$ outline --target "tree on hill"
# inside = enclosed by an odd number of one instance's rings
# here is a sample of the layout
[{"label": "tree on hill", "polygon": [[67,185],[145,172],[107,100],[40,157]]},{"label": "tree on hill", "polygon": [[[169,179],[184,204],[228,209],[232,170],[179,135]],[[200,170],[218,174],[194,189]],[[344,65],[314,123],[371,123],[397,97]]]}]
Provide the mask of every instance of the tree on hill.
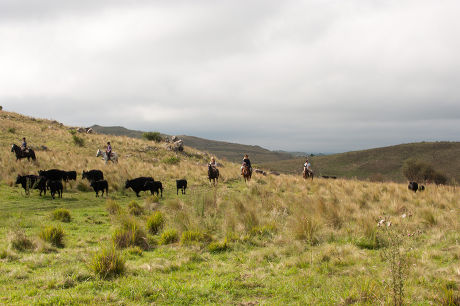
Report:
[{"label": "tree on hill", "polygon": [[413,159],[409,159],[405,161],[402,170],[404,175],[409,181],[426,182],[433,182],[436,184],[447,184],[447,177],[443,174],[437,171],[430,165],[426,163]]},{"label": "tree on hill", "polygon": [[158,132],[147,132],[143,133],[143,138],[145,138],[145,139],[157,142],[161,142],[163,139],[160,133]]}]

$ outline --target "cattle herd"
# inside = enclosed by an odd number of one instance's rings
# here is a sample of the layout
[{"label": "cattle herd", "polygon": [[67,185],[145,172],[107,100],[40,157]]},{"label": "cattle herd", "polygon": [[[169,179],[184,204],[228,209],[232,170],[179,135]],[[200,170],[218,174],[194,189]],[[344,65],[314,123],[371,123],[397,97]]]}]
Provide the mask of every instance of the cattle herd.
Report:
[{"label": "cattle herd", "polygon": [[[53,200],[57,192],[58,197],[62,198],[63,186],[63,181],[76,180],[77,176],[76,171],[66,171],[56,169],[42,170],[38,171],[38,175],[17,175],[16,184],[20,184],[28,195],[31,189],[37,189],[40,191],[40,195],[46,195],[46,191],[49,190]],[[125,184],[125,188],[130,188],[135,192],[137,197],[139,197],[139,191],[150,191],[152,195],[155,194],[162,197],[163,191],[163,186],[160,181],[156,181],[151,177],[139,177],[131,180],[126,180]],[[82,172],[82,179],[87,179],[95,192],[97,197],[99,197],[99,192],[102,192],[101,196],[105,194],[108,195],[108,182],[104,178],[103,171],[94,169],[92,170]],[[187,181],[184,179],[176,180],[177,195],[180,189],[184,195],[187,187]]]}]

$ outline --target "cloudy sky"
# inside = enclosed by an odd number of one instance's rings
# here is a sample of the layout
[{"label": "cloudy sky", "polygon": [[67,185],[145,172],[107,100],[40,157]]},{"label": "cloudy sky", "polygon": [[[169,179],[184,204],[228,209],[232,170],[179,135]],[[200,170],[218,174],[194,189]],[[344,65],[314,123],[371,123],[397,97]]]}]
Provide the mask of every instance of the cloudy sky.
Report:
[{"label": "cloudy sky", "polygon": [[267,148],[311,152],[339,152],[411,142],[441,140],[460,141],[460,0],[393,0],[230,1],[72,0],[0,0],[0,104],[7,110],[59,121],[69,125],[121,125],[128,128],[198,136],[212,139],[261,145]]}]

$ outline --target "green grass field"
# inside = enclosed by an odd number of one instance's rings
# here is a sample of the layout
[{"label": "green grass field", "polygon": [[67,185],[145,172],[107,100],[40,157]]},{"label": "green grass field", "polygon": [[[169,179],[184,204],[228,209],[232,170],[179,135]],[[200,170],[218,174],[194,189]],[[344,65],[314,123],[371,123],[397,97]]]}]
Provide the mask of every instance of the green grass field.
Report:
[{"label": "green grass field", "polygon": [[[178,155],[165,149],[163,145],[125,137],[113,137],[114,150],[120,153],[120,164],[106,165],[94,156],[97,146],[107,139],[102,135],[82,135],[84,147],[76,147],[67,128],[51,122],[3,112],[0,116],[1,144],[4,153],[0,157],[0,303],[25,305],[86,304],[237,304],[241,305],[274,304],[340,304],[391,304],[400,296],[404,303],[418,305],[458,305],[460,278],[460,191],[454,187],[429,185],[423,193],[408,191],[406,184],[388,183],[384,184],[353,180],[304,180],[295,175],[256,176],[246,185],[239,176],[239,165],[227,162],[221,169],[222,178],[217,187],[210,186],[206,178],[206,155],[190,148]],[[68,183],[62,199],[52,200],[49,195],[40,197],[35,189],[28,197],[22,188],[14,185],[16,175],[54,168],[78,171],[77,181]],[[150,174],[165,184],[165,191],[161,199],[144,193],[137,199],[133,191],[122,188],[125,179]],[[99,251],[114,248],[124,264],[124,270],[117,276],[105,278],[93,270],[95,256]],[[16,161],[9,148],[22,135],[26,135],[31,144],[45,144],[50,149],[37,152],[38,162]],[[109,198],[97,198],[86,181],[81,181],[81,169],[102,169],[110,185]],[[51,225],[64,230],[63,246],[56,246],[40,238],[41,231]],[[185,195],[176,195],[174,179],[187,177],[190,187]],[[68,209],[71,217],[70,223],[53,220],[53,212],[59,208]],[[154,214],[161,214],[165,220],[156,232],[149,232],[149,222]],[[116,236],[128,227],[132,236]],[[165,164],[172,156],[180,161],[176,164]],[[133,200],[141,209],[132,215]],[[402,284],[402,294],[396,289]],[[14,133],[7,131],[14,127]]]}]

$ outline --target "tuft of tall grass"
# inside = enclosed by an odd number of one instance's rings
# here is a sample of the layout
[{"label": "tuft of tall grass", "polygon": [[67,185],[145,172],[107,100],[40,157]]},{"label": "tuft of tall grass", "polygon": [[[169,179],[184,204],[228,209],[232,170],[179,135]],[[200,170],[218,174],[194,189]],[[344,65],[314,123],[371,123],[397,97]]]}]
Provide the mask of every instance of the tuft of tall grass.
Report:
[{"label": "tuft of tall grass", "polygon": [[174,229],[167,229],[169,230],[165,230],[160,236],[158,243],[161,245],[165,245],[177,242],[179,238],[177,231]]},{"label": "tuft of tall grass", "polygon": [[56,220],[64,222],[70,222],[71,220],[71,218],[70,211],[66,209],[62,208],[57,208],[59,209],[55,209],[52,214],[52,220]]},{"label": "tuft of tall grass", "polygon": [[107,199],[106,202],[106,210],[107,210],[109,214],[114,215],[118,215],[122,212],[122,208],[115,200],[111,199]]},{"label": "tuft of tall grass", "polygon": [[22,252],[24,251],[28,251],[34,249],[35,245],[34,244],[26,235],[22,230],[18,229],[9,233],[9,237],[8,238],[10,246],[15,250]]},{"label": "tuft of tall grass", "polygon": [[211,242],[208,246],[208,251],[212,253],[218,253],[226,251],[229,249],[229,245],[227,239],[222,240],[224,241],[217,242],[219,241]]},{"label": "tuft of tall grass", "polygon": [[90,264],[90,269],[98,276],[103,279],[106,279],[118,276],[123,274],[125,270],[125,262],[118,252],[113,248],[106,248],[99,251],[94,255]]},{"label": "tuft of tall grass", "polygon": [[145,250],[149,248],[146,235],[143,229],[139,225],[132,217],[126,216],[121,216],[120,223],[119,227],[116,229],[112,235],[112,240],[114,244],[117,248],[126,248],[132,246],[138,246]]},{"label": "tuft of tall grass", "polygon": [[129,214],[136,216],[142,215],[144,213],[144,209],[134,200],[132,200],[128,205],[128,210]]},{"label": "tuft of tall grass", "polygon": [[163,215],[160,211],[155,211],[152,215],[148,217],[146,222],[149,233],[154,234],[158,234],[159,231],[163,228],[165,223],[165,219]]},{"label": "tuft of tall grass", "polygon": [[62,228],[58,226],[59,227],[53,225],[43,228],[39,234],[39,237],[43,240],[50,243],[54,246],[57,247],[64,247],[63,239],[64,237],[64,232]]},{"label": "tuft of tall grass", "polygon": [[181,236],[180,243],[182,245],[189,245],[194,243],[207,242],[211,241],[213,239],[208,235],[198,231],[184,231]]}]

